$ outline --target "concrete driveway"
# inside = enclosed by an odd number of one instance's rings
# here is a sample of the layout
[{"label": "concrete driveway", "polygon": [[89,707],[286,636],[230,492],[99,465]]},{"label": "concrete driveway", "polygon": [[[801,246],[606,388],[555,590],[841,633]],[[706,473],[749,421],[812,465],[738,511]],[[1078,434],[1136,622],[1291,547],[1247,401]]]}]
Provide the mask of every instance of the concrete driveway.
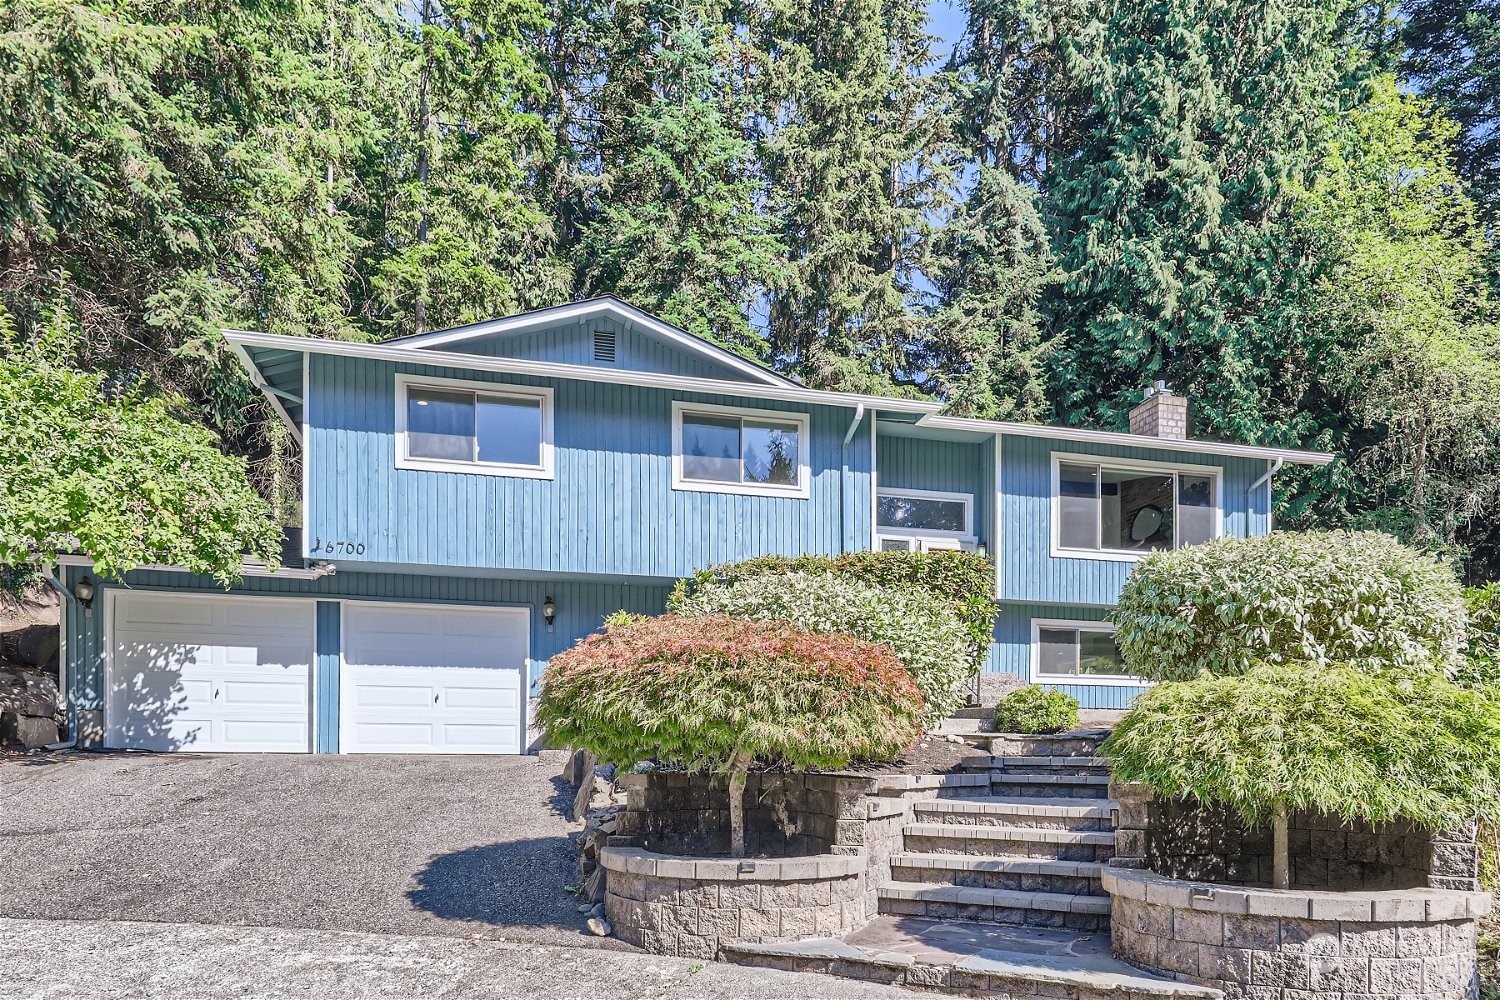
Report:
[{"label": "concrete driveway", "polygon": [[574,851],[561,810],[566,795],[556,771],[531,758],[480,757],[70,754],[0,763],[0,917],[236,925],[409,935],[447,935],[483,939],[625,948],[588,935],[566,885],[576,880]]}]

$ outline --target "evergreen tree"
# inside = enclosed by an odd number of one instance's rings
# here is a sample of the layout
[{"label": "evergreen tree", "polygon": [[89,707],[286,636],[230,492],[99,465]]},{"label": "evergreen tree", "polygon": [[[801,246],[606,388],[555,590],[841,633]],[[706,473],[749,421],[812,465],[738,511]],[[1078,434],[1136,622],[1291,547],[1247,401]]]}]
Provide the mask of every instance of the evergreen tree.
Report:
[{"label": "evergreen tree", "polygon": [[1193,397],[1199,430],[1240,440],[1306,444],[1316,435],[1302,405],[1320,347],[1306,336],[1310,261],[1291,224],[1292,198],[1314,156],[1340,82],[1332,37],[1341,4],[1330,0],[1303,0],[1269,7],[1257,0],[1209,4],[1196,0],[1169,0],[1155,5],[1116,4],[1107,21],[1070,43],[1072,76],[1090,86],[1089,112],[1079,125],[1079,148],[1056,166],[1046,194],[1063,280],[1048,309],[1067,340],[1053,369],[1058,403],[1068,421],[1121,429],[1142,388],[1160,378]]}]

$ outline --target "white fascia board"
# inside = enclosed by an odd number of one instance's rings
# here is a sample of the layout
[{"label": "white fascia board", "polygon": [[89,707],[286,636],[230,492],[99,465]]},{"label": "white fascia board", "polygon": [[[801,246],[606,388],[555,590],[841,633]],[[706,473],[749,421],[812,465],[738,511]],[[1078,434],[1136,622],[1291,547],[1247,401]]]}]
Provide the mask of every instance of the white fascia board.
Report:
[{"label": "white fascia board", "polygon": [[[302,568],[282,567],[273,570],[260,560],[244,559],[241,564],[240,573],[241,577],[265,577],[304,581],[313,581],[332,574],[335,570],[333,564],[324,562],[315,567]],[[92,569],[95,561],[88,556],[75,554],[61,554],[56,559],[57,565]],[[194,572],[183,567],[164,564],[151,563],[137,566],[132,571],[170,572],[188,574]]]},{"label": "white fascia board", "polygon": [[[265,381],[260,371],[242,344],[229,340],[231,350],[248,372],[253,385],[262,392],[282,421],[288,428],[299,449],[304,444],[300,426],[291,416],[278,396]],[[305,398],[301,403],[306,406]]]},{"label": "white fascia board", "polygon": [[917,425],[936,429],[965,430],[1137,448],[1145,448],[1258,459],[1279,459],[1296,464],[1312,466],[1326,465],[1336,458],[1335,454],[1191,439],[1165,439],[1125,433],[931,415],[925,415],[917,421]]},{"label": "white fascia board", "polygon": [[225,330],[224,337],[233,345],[254,346],[387,361],[396,363],[535,377],[634,385],[649,388],[852,408],[862,404],[872,410],[935,415],[943,405],[939,402],[890,398],[807,389],[791,385],[750,385],[742,382],[686,376],[618,371],[587,366],[491,357],[435,350],[416,350],[372,344]]},{"label": "white fascia board", "polygon": [[592,315],[607,314],[627,325],[638,325],[694,352],[711,358],[766,384],[790,386],[794,383],[728,351],[692,335],[620,300],[609,298],[598,298],[562,306],[548,308],[471,325],[457,330],[436,332],[395,342],[390,345],[405,350],[419,351],[497,334],[510,334],[563,321],[583,319]]}]

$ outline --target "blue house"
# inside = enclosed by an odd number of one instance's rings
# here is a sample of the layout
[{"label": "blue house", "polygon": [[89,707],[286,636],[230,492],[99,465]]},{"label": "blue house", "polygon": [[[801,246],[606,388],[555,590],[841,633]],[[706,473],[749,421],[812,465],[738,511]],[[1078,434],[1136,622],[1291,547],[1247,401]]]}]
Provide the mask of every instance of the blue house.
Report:
[{"label": "blue house", "polygon": [[251,564],[231,591],[171,567],[142,567],[118,582],[94,580],[88,559],[64,557],[61,573],[74,598],[64,603],[65,683],[77,731],[110,747],[225,751],[515,753],[527,747],[527,700],[548,661],[618,609],[658,613],[674,581],[702,567],[763,554],[833,554],[860,549],[978,549],[994,554],[1000,611],[988,666],[1069,691],[1090,707],[1125,707],[1141,685],[1122,673],[1105,618],[1134,562],[1148,551],[1270,530],[1271,477],[1284,463],[1325,464],[1331,455],[1187,439],[1186,400],[1161,390],[1147,396],[1126,434],[945,417],[939,404],[810,390],[609,297],[374,345],[235,332],[225,336],[303,450],[302,545],[277,572]]}]

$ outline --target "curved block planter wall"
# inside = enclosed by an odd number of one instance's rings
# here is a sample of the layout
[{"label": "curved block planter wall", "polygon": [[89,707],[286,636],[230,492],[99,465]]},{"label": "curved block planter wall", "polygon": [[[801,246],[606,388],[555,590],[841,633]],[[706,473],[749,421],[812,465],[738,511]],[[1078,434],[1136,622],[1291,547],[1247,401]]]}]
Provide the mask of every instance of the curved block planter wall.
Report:
[{"label": "curved block planter wall", "polygon": [[1291,997],[1324,1000],[1384,998],[1418,1000],[1470,1000],[1476,973],[1476,919],[1489,911],[1491,897],[1487,893],[1430,888],[1378,891],[1271,890],[1179,881],[1143,869],[1106,868],[1102,881],[1112,897],[1112,937],[1115,956],[1131,963],[1185,981],[1222,989],[1230,1000]]},{"label": "curved block planter wall", "polygon": [[812,937],[838,937],[859,927],[867,921],[861,883],[866,861],[860,856],[822,855],[802,858],[729,860],[666,855],[631,847],[606,847],[600,854],[600,863],[608,872],[605,901],[606,914],[618,938],[654,953],[704,959],[715,959],[723,942],[780,942]]}]

